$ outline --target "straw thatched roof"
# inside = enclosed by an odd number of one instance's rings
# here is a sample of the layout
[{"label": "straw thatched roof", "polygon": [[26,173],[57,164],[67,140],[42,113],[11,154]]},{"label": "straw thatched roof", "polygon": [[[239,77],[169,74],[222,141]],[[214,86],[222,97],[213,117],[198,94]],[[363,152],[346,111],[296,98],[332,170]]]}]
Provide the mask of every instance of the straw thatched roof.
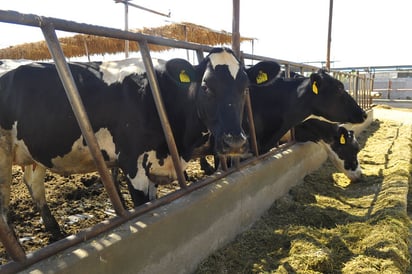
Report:
[{"label": "straw thatched roof", "polygon": [[[145,28],[135,31],[141,33],[169,38],[202,44],[210,45],[231,44],[231,34],[223,31],[216,31],[196,24],[182,22],[154,28]],[[114,53],[123,52],[125,45],[124,40],[110,38],[91,35],[78,34],[74,36],[59,39],[61,46],[66,57],[77,57],[98,54]],[[26,43],[6,48],[0,49],[0,59],[21,59],[40,60],[51,59],[45,40],[40,42]],[[168,50],[168,47],[150,44],[149,47],[152,51],[161,51]],[[134,42],[130,42],[129,47],[129,51],[138,51],[138,45]],[[254,39],[241,37],[240,41],[250,41]]]}]

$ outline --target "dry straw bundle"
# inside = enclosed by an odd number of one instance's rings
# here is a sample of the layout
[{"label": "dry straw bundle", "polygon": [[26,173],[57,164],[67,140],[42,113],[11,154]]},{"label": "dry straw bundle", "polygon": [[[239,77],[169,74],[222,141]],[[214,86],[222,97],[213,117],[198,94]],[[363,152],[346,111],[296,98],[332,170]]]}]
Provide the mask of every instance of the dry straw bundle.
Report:
[{"label": "dry straw bundle", "polygon": [[[231,34],[223,31],[216,31],[196,24],[183,22],[184,23],[176,23],[154,28],[144,28],[141,30],[136,30],[136,32],[157,36],[208,45],[222,45],[231,43]],[[91,35],[79,34],[71,37],[59,38],[61,46],[66,57],[76,57],[87,56],[95,54],[111,54],[124,51],[124,40],[110,38]],[[52,59],[44,40],[39,42],[25,43],[20,45],[12,46],[0,50],[0,59],[20,59],[41,60]],[[164,51],[170,49],[165,46],[150,44],[149,47],[151,51]],[[134,42],[130,42],[129,51],[139,51],[138,44]],[[250,41],[254,39],[241,37],[240,41]]]}]

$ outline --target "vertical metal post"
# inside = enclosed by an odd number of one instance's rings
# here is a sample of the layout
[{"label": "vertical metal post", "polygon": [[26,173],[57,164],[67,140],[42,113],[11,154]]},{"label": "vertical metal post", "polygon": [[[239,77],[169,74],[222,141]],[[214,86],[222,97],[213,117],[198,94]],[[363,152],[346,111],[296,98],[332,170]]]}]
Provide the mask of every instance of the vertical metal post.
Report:
[{"label": "vertical metal post", "polygon": [[204,55],[202,50],[196,50],[197,60],[198,58],[198,63],[199,63],[204,59]]},{"label": "vertical metal post", "polygon": [[41,28],[51,54],[53,58],[59,75],[76,118],[82,133],[95,162],[103,183],[115,210],[118,215],[126,216],[126,210],[124,209],[109,172],[106,165],[89,120],[68,65],[66,61],[62,50],[55,32],[55,30],[51,23],[45,23]]},{"label": "vertical metal post", "polygon": [[285,64],[285,78],[290,78],[290,65],[289,64]]},{"label": "vertical metal post", "polygon": [[245,92],[245,106],[247,111],[247,115],[249,122],[249,126],[251,142],[252,150],[253,151],[255,156],[259,156],[258,146],[257,144],[255,127],[254,123],[253,114],[251,103],[249,88],[247,88]]},{"label": "vertical metal post", "polygon": [[150,86],[161,123],[165,136],[168,147],[172,158],[176,173],[179,184],[181,188],[187,188],[185,177],[182,169],[180,159],[172,131],[165,109],[163,101],[161,97],[159,86],[153,66],[152,60],[150,56],[150,52],[146,41],[139,41],[139,46],[142,57]]},{"label": "vertical metal post", "polygon": [[232,49],[237,57],[239,58],[240,56],[240,42],[239,23],[239,15],[240,5],[239,0],[233,0],[233,9],[232,28]]},{"label": "vertical metal post", "polygon": [[[125,9],[125,31],[128,31],[128,1],[130,0],[126,0],[124,3]],[[125,58],[128,58],[129,56],[129,41],[127,40],[125,40]]]},{"label": "vertical metal post", "polygon": [[392,80],[389,80],[388,85],[387,99],[391,99],[391,95],[392,85]]},{"label": "vertical metal post", "polygon": [[358,101],[359,85],[359,71],[356,72],[355,81],[355,91],[354,96],[357,103]]},{"label": "vertical metal post", "polygon": [[332,24],[333,5],[333,0],[330,0],[329,11],[329,15],[328,30],[327,47],[326,65],[327,72],[328,71],[330,71],[330,54],[331,42]]},{"label": "vertical metal post", "polygon": [[375,73],[374,72],[371,76],[371,81],[369,91],[369,95],[368,93],[369,100],[368,109],[370,108],[372,104],[372,99],[371,94],[372,90],[373,92],[374,86]]}]

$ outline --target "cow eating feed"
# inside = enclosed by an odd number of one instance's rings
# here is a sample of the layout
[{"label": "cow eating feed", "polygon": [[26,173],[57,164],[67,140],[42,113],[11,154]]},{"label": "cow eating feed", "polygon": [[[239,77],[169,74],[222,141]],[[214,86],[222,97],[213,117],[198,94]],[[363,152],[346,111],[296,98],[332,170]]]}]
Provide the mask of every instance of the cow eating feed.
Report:
[{"label": "cow eating feed", "polygon": [[[61,237],[60,229],[45,200],[44,175],[46,169],[61,174],[84,173],[97,170],[84,140],[54,65],[49,63],[34,63],[21,66],[2,75],[0,79],[0,215],[0,234],[2,242],[10,240],[17,245],[17,238],[2,236],[14,234],[6,222],[10,197],[10,186],[13,164],[25,167],[24,180],[40,212],[47,230],[57,237]],[[91,123],[103,156],[109,167],[118,166],[129,180],[129,187],[134,204],[139,205],[156,197],[156,184],[172,182],[176,176],[148,81],[141,64],[127,60],[122,62],[92,63],[70,63],[69,67]],[[245,90],[249,83],[247,72],[229,48],[215,48],[195,67],[183,59],[174,59],[160,63],[156,68],[156,74],[165,107],[183,165],[191,158],[195,149],[203,144],[209,132],[215,140],[214,152],[223,155],[240,156],[248,151],[247,140],[241,125]],[[13,259],[22,260],[21,251],[19,255],[12,255]]]}]

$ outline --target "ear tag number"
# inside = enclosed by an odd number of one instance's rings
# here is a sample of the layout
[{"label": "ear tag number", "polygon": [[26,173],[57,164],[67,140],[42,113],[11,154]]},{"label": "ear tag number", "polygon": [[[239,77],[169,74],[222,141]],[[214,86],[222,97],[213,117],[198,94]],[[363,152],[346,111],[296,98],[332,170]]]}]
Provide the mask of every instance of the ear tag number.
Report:
[{"label": "ear tag number", "polygon": [[268,79],[268,78],[267,74],[261,71],[260,70],[256,78],[256,83],[259,84],[266,82]]},{"label": "ear tag number", "polygon": [[346,140],[343,134],[341,134],[340,139],[340,144],[344,145],[346,142]]},{"label": "ear tag number", "polygon": [[312,85],[312,89],[313,93],[317,95],[318,93],[318,89],[316,81],[314,81]]},{"label": "ear tag number", "polygon": [[179,75],[180,82],[183,83],[188,83],[190,82],[190,78],[188,74],[184,71],[186,70],[182,70]]}]

